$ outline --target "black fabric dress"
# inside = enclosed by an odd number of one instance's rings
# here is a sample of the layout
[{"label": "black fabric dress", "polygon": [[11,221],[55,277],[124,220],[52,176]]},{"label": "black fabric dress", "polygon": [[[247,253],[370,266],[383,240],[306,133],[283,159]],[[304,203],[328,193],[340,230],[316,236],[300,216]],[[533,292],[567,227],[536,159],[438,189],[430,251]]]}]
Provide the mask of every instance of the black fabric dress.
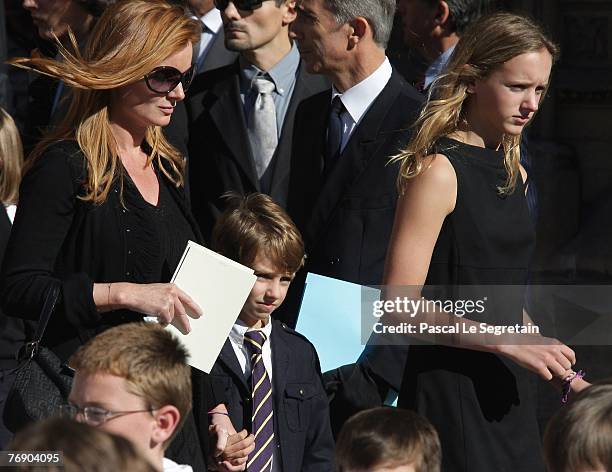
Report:
[{"label": "black fabric dress", "polygon": [[[441,346],[411,346],[404,374],[398,405],[416,410],[431,421],[439,433],[443,451],[443,472],[538,472],[544,469],[541,458],[540,438],[536,420],[535,401],[532,386],[535,376],[507,359],[492,354]],[[528,266],[534,246],[535,237],[524,194],[524,186],[520,178],[513,193],[505,197],[498,195],[497,187],[503,184],[506,178],[502,152],[468,145],[448,138],[441,138],[436,145],[436,151],[449,159],[457,175],[457,196],[455,209],[445,220],[435,247],[426,281],[426,285],[444,285],[451,291],[459,285],[500,285],[510,289],[510,294],[491,298],[495,319],[479,319],[472,314],[465,317],[498,325],[522,324],[522,284],[526,283]]]}]

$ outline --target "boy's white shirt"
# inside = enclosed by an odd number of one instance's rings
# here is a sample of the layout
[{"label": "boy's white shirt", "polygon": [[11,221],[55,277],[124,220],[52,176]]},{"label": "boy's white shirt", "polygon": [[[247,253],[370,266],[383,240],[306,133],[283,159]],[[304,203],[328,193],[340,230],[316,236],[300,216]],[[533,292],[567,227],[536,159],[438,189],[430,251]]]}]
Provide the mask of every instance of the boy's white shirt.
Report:
[{"label": "boy's white shirt", "polygon": [[[230,342],[233,348],[244,375],[249,378],[251,368],[249,354],[244,344],[244,334],[250,329],[242,320],[238,319],[233,326],[229,335]],[[269,318],[267,325],[259,329],[265,334],[267,338],[262,348],[262,355],[265,368],[271,383],[272,381],[272,371],[271,350],[270,335],[271,337],[272,323]]]},{"label": "boy's white shirt", "polygon": [[163,460],[163,472],[193,472],[192,466],[178,464],[173,461],[169,459],[164,457]]}]

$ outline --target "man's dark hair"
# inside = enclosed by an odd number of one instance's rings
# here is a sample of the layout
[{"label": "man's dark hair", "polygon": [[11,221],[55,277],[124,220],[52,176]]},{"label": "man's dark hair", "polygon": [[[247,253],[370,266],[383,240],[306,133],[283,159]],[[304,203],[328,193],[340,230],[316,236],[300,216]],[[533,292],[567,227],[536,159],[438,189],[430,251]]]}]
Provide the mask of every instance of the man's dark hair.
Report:
[{"label": "man's dark hair", "polygon": [[[489,13],[496,9],[497,4],[497,0],[445,0],[449,8],[449,25],[451,30],[461,35],[468,26],[484,14]],[[432,7],[438,4],[439,0],[425,0]]]}]

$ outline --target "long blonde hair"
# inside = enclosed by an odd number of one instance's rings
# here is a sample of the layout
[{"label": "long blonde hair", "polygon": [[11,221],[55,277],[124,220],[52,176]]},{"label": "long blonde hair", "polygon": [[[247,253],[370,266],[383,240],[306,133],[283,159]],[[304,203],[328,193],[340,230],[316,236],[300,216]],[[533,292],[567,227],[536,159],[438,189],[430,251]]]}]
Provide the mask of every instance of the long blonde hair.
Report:
[{"label": "long blonde hair", "polygon": [[[455,47],[444,74],[433,83],[429,99],[415,123],[415,131],[410,141],[405,149],[392,158],[392,162],[400,162],[400,172],[398,178],[398,187],[400,192],[404,191],[407,180],[417,176],[424,170],[426,157],[433,153],[433,146],[438,138],[449,135],[456,131],[464,118],[463,105],[467,97],[468,86],[476,80],[485,78],[493,71],[504,63],[521,54],[547,49],[555,61],[558,54],[558,48],[533,21],[525,17],[509,13],[497,13],[482,17],[469,28]],[[520,170],[520,136],[503,136],[504,162],[507,173],[506,183],[498,189],[501,194],[513,193]]]},{"label": "long blonde hair", "polygon": [[16,204],[18,200],[19,184],[20,184],[23,164],[23,150],[19,132],[12,117],[2,108],[0,108],[0,203],[9,204]]},{"label": "long blonde hair", "polygon": [[[124,0],[108,7],[95,26],[89,38],[83,56],[79,51],[74,36],[70,33],[73,52],[58,43],[61,60],[42,58],[20,58],[9,61],[14,65],[34,70],[59,79],[72,88],[72,98],[67,114],[56,129],[50,132],[34,149],[27,164],[30,164],[52,144],[62,140],[76,140],[87,161],[87,177],[84,183],[85,194],[79,198],[99,204],[105,201],[115,178],[122,175],[123,169],[119,161],[117,146],[109,122],[109,108],[111,90],[140,80],[164,60],[200,38],[201,27],[196,22],[186,17],[181,7],[171,5],[161,0]],[[145,135],[145,140],[152,150],[148,158],[147,166],[155,161],[159,168],[175,186],[183,186],[184,158],[165,138],[159,126],[148,126]]]}]

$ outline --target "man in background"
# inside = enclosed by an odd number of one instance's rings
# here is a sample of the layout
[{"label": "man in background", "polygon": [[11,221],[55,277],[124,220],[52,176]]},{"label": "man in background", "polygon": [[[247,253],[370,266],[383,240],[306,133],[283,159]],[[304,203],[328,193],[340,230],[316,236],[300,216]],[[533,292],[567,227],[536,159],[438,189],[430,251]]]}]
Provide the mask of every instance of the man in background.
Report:
[{"label": "man in background", "polygon": [[194,44],[194,52],[193,61],[197,74],[228,65],[234,62],[237,57],[237,53],[229,50],[225,47],[224,40],[223,25],[220,11],[215,6],[213,0],[186,0],[186,6],[188,15],[199,21],[202,27],[201,39],[198,44]]},{"label": "man in background", "polygon": [[222,196],[231,190],[243,195],[254,192],[269,194],[277,204],[286,209],[289,181],[294,117],[297,107],[302,100],[326,88],[326,80],[306,73],[297,48],[289,36],[289,27],[296,17],[296,0],[216,0],[223,20],[226,47],[239,53],[239,58],[234,64],[202,74],[194,80],[186,103],[189,119],[189,175],[193,213],[206,239],[210,236],[213,226],[224,205]]},{"label": "man in background", "polygon": [[426,67],[425,72],[417,79],[415,86],[421,90],[427,90],[436,77],[441,74],[464,30],[483,14],[491,10],[494,0],[397,0],[397,10],[402,22],[404,44],[420,56]]}]

